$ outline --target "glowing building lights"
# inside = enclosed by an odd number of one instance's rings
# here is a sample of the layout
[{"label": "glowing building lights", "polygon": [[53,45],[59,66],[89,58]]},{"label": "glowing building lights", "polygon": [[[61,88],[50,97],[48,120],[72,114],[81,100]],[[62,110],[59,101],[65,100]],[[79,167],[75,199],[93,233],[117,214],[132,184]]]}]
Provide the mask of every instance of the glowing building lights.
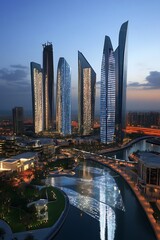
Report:
[{"label": "glowing building lights", "polygon": [[34,129],[35,133],[39,133],[39,132],[43,131],[43,81],[41,65],[33,62],[31,62],[31,76],[32,94],[32,101],[33,117]]},{"label": "glowing building lights", "polygon": [[78,116],[79,132],[84,135],[90,134],[93,127],[94,120],[95,102],[95,88],[96,78],[96,74],[90,65],[81,52],[78,51]]},{"label": "glowing building lights", "polygon": [[54,99],[53,95],[54,91],[54,77],[53,58],[53,47],[51,43],[49,42],[45,43],[47,44],[43,44],[43,91],[44,89],[43,94],[44,114],[44,130],[48,130],[53,127],[53,108],[54,104],[53,99]]}]

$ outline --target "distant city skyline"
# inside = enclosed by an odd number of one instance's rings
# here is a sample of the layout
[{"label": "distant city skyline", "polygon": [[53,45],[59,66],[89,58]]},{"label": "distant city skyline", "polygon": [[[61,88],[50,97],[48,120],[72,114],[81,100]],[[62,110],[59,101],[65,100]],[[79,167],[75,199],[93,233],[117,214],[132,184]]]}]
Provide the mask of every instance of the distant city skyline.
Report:
[{"label": "distant city skyline", "polygon": [[[72,111],[76,111],[78,107],[78,73],[77,54],[78,50],[84,54],[97,74],[96,95],[96,112],[98,112],[100,103],[99,97],[100,81],[101,59],[103,47],[103,42],[105,35],[111,36],[113,47],[117,46],[117,36],[122,22],[129,21],[128,46],[128,67],[127,110],[148,111],[160,111],[160,66],[159,62],[160,54],[159,41],[160,43],[159,16],[160,2],[156,0],[154,2],[134,0],[134,2],[126,0],[110,2],[105,0],[95,1],[81,1],[71,0],[62,4],[59,0],[54,1],[48,0],[47,3],[41,0],[37,3],[30,0],[25,3],[19,0],[11,1],[7,0],[1,2],[0,6],[2,10],[0,26],[1,32],[1,42],[0,49],[1,53],[0,70],[0,110],[10,110],[16,106],[22,106],[24,109],[24,113],[32,108],[30,69],[29,67],[31,60],[42,65],[42,44],[47,41],[52,42],[54,50],[54,67],[56,70],[59,57],[64,56],[71,67],[72,105]],[[112,9],[112,11],[107,11],[107,9]],[[56,80],[56,71],[54,77]]]}]

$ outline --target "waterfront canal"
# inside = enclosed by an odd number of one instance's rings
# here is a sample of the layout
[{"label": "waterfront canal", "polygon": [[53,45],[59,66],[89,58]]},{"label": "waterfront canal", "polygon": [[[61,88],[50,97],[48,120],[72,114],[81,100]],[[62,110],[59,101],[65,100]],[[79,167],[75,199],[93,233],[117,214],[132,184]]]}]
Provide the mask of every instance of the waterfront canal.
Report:
[{"label": "waterfront canal", "polygon": [[[61,176],[53,178],[49,178],[47,182],[62,189],[68,195],[70,202],[70,207],[68,215],[65,222],[59,232],[54,238],[56,240],[119,240],[156,240],[154,233],[144,211],[126,182],[116,173],[108,168],[103,166],[98,163],[93,163],[92,161],[86,160],[79,165],[76,170],[76,174],[72,177]],[[143,147],[144,147],[144,141],[137,143]],[[138,147],[135,143],[132,148],[135,150],[134,145]],[[140,148],[140,150],[146,150],[141,148]],[[129,151],[132,151],[131,147]]]}]

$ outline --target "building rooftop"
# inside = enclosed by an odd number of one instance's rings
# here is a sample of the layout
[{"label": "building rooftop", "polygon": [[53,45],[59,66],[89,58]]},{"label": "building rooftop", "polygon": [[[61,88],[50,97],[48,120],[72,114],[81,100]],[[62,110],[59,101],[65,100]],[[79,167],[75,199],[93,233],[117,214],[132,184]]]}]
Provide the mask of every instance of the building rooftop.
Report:
[{"label": "building rooftop", "polygon": [[142,162],[149,167],[156,168],[160,168],[160,155],[154,154],[156,153],[148,152],[138,152],[138,156],[141,162]]},{"label": "building rooftop", "polygon": [[4,160],[3,161],[11,163],[15,162],[21,159],[26,159],[34,157],[34,156],[38,154],[34,152],[27,152],[20,154]]}]

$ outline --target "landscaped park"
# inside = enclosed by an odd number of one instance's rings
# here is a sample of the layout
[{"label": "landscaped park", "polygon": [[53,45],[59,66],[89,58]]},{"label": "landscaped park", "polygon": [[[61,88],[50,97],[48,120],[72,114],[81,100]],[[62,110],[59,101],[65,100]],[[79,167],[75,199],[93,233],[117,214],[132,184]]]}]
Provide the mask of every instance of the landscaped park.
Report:
[{"label": "landscaped park", "polygon": [[22,184],[18,187],[14,187],[9,184],[5,181],[0,181],[0,192],[1,196],[0,201],[0,219],[5,220],[11,228],[13,233],[17,232],[21,232],[29,230],[51,227],[58,219],[63,211],[65,206],[65,198],[61,191],[51,186],[40,186],[38,187],[31,184]]}]

